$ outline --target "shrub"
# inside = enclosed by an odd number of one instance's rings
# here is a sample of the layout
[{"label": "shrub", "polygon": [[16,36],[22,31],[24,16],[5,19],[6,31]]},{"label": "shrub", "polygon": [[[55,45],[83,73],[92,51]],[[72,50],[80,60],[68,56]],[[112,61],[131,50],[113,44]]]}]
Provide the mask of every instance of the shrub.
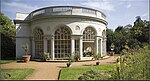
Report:
[{"label": "shrub", "polygon": [[91,70],[86,71],[83,75],[78,78],[78,80],[105,80],[111,78],[111,75],[109,73],[99,70],[95,70],[91,69]]},{"label": "shrub", "polygon": [[119,57],[118,55],[116,66],[113,71],[109,73],[110,72],[106,72],[98,70],[90,70],[88,71],[78,78],[80,80],[108,80],[106,79],[111,80],[149,80],[150,78],[150,58],[149,60],[150,54],[150,50],[148,50],[148,46],[150,45],[146,45],[142,48],[138,49],[131,49],[127,47],[129,46],[125,46],[125,48],[121,53]]},{"label": "shrub", "polygon": [[149,56],[150,56],[148,48],[148,46],[143,47],[145,48],[136,49],[132,50],[134,49],[130,50],[132,49],[127,49],[127,48],[123,50],[121,55],[118,57],[116,67],[112,76],[113,76],[113,79],[122,80],[145,80],[150,79],[150,65],[148,65],[150,62]]},{"label": "shrub", "polygon": [[73,57],[75,61],[78,61],[80,59],[80,55],[79,52],[75,52],[75,53],[74,57]]},{"label": "shrub", "polygon": [[92,52],[84,52],[83,55],[83,57],[90,57],[94,55]]},{"label": "shrub", "polygon": [[44,61],[49,60],[51,59],[51,55],[49,53],[45,52],[43,54],[43,59]]}]

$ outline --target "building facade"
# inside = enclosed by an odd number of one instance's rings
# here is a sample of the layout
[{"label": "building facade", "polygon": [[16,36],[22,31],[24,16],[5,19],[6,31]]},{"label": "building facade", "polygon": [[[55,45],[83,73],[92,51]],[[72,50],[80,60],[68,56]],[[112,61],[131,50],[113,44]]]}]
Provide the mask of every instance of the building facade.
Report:
[{"label": "building facade", "polygon": [[28,14],[29,13],[16,13],[16,18],[14,21],[16,25],[16,58],[19,59],[25,54],[25,51],[20,47],[24,44],[28,43],[30,49],[27,53],[31,54],[32,58],[41,58],[41,53],[42,55],[45,51],[46,52],[50,53],[52,61],[53,60],[60,60],[64,59],[68,57],[68,55],[73,55],[78,53],[80,56],[80,60],[85,60],[88,56],[90,60],[92,56],[85,55],[88,53],[97,54],[101,54],[101,56],[105,55],[106,53],[106,29],[107,25],[106,18],[105,14],[97,10],[83,7],[75,6],[51,6],[53,7],[48,7],[39,9],[32,12]]}]

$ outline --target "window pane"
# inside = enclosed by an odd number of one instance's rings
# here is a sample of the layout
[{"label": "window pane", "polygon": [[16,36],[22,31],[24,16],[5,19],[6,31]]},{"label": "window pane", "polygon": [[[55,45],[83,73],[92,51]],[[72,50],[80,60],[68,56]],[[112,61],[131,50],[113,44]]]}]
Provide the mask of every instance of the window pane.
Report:
[{"label": "window pane", "polygon": [[[67,28],[63,27],[61,27],[55,31],[55,36],[56,36],[57,34],[58,38],[55,37],[55,54],[55,58],[64,58],[68,56],[66,55],[71,53],[70,49],[66,49],[68,48],[72,48],[71,47],[70,41],[71,42],[70,36],[70,32]],[[57,52],[56,50],[57,47]],[[58,34],[59,33],[61,34]]]},{"label": "window pane", "polygon": [[37,58],[41,58],[43,57],[39,56],[42,52],[43,54],[43,46],[44,48],[43,43],[43,31],[42,30],[38,28],[39,29],[35,29],[34,34],[35,48],[35,57]]}]

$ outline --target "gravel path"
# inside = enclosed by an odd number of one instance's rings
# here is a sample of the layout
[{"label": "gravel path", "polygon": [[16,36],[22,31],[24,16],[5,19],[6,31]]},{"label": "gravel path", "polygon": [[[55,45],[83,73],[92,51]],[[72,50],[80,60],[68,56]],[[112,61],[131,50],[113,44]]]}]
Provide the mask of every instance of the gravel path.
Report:
[{"label": "gravel path", "polygon": [[[16,62],[7,64],[1,64],[1,68],[33,68],[34,70],[34,72],[30,75],[26,77],[26,80],[58,80],[59,73],[60,69],[66,67],[66,63],[64,62],[39,62],[31,61],[27,63],[14,63]],[[95,65],[95,62],[97,61],[86,61],[84,62],[73,62],[71,66],[72,67],[77,67],[87,65]],[[103,60],[100,60],[100,64],[104,64],[113,63],[115,61],[116,57],[112,56],[111,57]]]}]

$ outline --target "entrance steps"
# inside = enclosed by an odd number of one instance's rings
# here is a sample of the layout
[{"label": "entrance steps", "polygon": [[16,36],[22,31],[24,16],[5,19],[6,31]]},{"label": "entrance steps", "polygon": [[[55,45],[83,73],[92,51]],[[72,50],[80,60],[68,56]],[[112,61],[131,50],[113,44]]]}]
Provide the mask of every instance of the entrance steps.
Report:
[{"label": "entrance steps", "polygon": [[89,60],[93,60],[93,57],[82,57],[83,62],[84,61]]},{"label": "entrance steps", "polygon": [[[82,61],[89,61],[94,60],[93,57],[82,57],[82,60],[79,60],[79,62]],[[67,62],[69,60],[58,60],[54,59],[56,60],[46,60],[46,62]],[[107,59],[111,57],[107,55],[105,56],[104,56],[100,59],[104,60],[102,59]],[[42,61],[44,60],[40,59],[33,59],[33,61],[43,62]]]},{"label": "entrance steps", "polygon": [[107,55],[105,56],[103,56],[102,59],[106,59],[111,57]]}]

